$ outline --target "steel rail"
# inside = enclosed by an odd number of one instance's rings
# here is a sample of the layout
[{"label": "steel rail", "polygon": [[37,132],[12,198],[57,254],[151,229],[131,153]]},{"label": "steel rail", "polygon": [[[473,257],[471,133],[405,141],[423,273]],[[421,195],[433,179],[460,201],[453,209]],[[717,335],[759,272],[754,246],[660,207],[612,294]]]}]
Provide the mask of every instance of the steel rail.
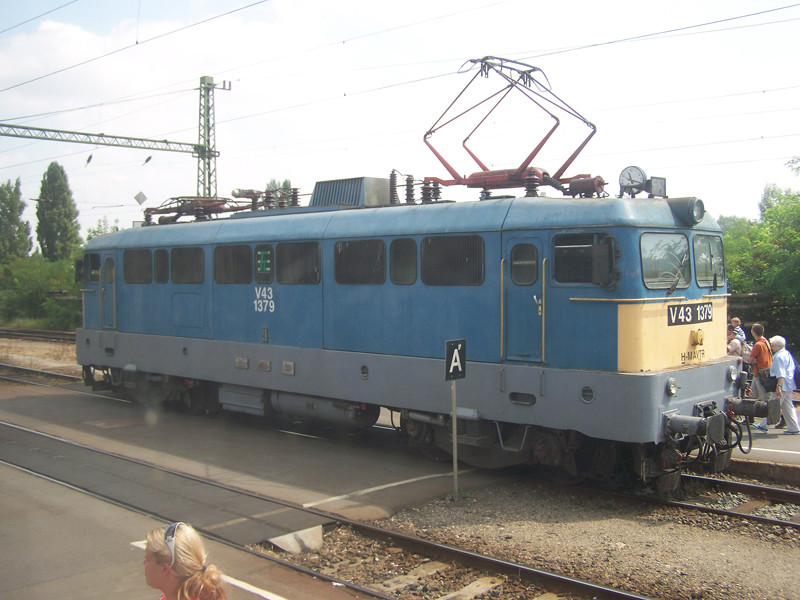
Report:
[{"label": "steel rail", "polygon": [[6,328],[0,328],[0,337],[9,338],[28,339],[46,341],[52,341],[70,343],[75,343],[76,337],[75,332],[34,329]]},{"label": "steel rail", "polygon": [[766,499],[772,502],[781,502],[792,503],[800,505],[800,491],[735,481],[687,474],[683,474],[682,478],[688,481],[704,483],[722,488],[726,491],[741,492],[752,496],[761,495]]},{"label": "steel rail", "polygon": [[[742,493],[755,499],[762,499],[774,504],[779,503],[787,503],[800,506],[800,491],[714,478],[683,474],[681,478],[691,482],[699,482],[714,486],[725,491]],[[788,527],[800,530],[800,522],[765,517],[741,511],[737,511],[735,507],[731,509],[722,509],[703,505],[702,503],[671,501],[670,504],[714,514],[748,519],[762,524]]]},{"label": "steel rail", "polygon": [[[82,381],[82,378],[78,376],[32,368],[25,367],[4,363],[0,363],[0,369],[5,369],[19,372],[31,375],[45,376],[63,379],[72,382],[78,382]],[[17,383],[35,384],[35,382],[4,376],[0,376],[0,379]]]},{"label": "steel rail", "polygon": [[[705,501],[677,500],[655,496],[645,496],[613,491],[591,489],[592,493],[635,502],[641,502],[684,509],[737,519],[744,519],[765,525],[785,527],[800,530],[800,522],[765,517],[738,510],[734,507],[729,509],[710,506]],[[763,499],[771,503],[790,503],[800,506],[800,493],[792,490],[736,482],[725,480],[683,474],[681,479],[700,481],[715,485],[730,492],[739,492],[756,499]]]}]

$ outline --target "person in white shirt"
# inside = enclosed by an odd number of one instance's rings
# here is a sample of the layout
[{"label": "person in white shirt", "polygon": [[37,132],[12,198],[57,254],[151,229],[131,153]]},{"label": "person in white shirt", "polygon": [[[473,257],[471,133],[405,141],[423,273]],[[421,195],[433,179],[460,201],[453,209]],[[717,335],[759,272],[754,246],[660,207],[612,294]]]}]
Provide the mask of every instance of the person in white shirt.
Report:
[{"label": "person in white shirt", "polygon": [[781,400],[781,412],[786,424],[784,435],[800,435],[800,425],[798,421],[797,413],[792,400],[792,396],[795,385],[794,377],[795,365],[793,358],[786,348],[786,340],[781,336],[775,336],[769,339],[773,355],[773,361],[770,371],[772,375],[777,378],[777,384],[776,393],[780,394]]}]

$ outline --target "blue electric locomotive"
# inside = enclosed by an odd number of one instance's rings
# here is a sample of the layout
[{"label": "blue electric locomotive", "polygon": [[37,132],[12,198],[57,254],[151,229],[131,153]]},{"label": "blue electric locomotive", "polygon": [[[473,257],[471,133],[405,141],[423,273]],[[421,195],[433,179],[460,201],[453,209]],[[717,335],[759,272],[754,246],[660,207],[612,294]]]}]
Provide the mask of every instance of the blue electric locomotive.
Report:
[{"label": "blue electric locomotive", "polygon": [[[334,420],[358,427],[372,426],[381,407],[400,412],[402,426],[413,444],[449,448],[451,410],[443,363],[446,340],[464,338],[470,347],[468,378],[459,391],[458,426],[459,458],[482,468],[535,462],[586,475],[608,477],[625,465],[646,481],[675,471],[686,453],[685,444],[714,448],[715,469],[724,467],[731,453],[725,398],[736,396],[740,363],[726,355],[725,273],[720,229],[696,199],[527,197],[408,205],[389,205],[388,180],[357,179],[317,184],[309,207],[240,214],[232,218],[130,229],[91,239],[84,254],[84,327],[77,332],[77,354],[91,384],[98,369],[111,387],[131,389],[139,397],[158,394],[201,408],[216,407],[265,416],[273,412]],[[349,189],[349,207],[340,190]]]},{"label": "blue electric locomotive", "polygon": [[[422,203],[397,201],[396,180],[361,178],[317,183],[308,206],[260,210],[190,224],[174,222],[182,215],[220,209],[220,199],[191,199],[162,224],[121,231],[90,240],[82,262],[84,325],[77,332],[77,356],[88,385],[103,383],[143,399],[171,399],[198,410],[222,409],[266,416],[277,413],[334,421],[363,429],[373,426],[382,407],[398,413],[400,426],[413,446],[450,451],[452,418],[456,418],[459,459],[480,468],[539,463],[581,476],[608,478],[627,473],[671,489],[685,460],[701,460],[717,471],[726,467],[737,436],[733,413],[766,414],[768,406],[740,399],[742,360],[726,356],[727,293],[721,230],[696,198],[666,198],[665,182],[631,166],[622,172],[620,197],[607,197],[600,177],[561,178],[573,155],[553,177],[528,165],[535,152],[515,171],[482,170],[464,179],[442,159],[454,180],[425,180]],[[453,416],[444,364],[446,341],[465,338],[469,349],[467,379],[459,388],[457,413]],[[438,183],[483,188],[483,201],[441,202]],[[525,186],[526,195],[491,198],[488,190]],[[566,195],[558,198],[540,195],[539,185],[551,185]],[[533,71],[524,71],[508,88],[525,87]],[[481,68],[503,72],[503,64],[483,58]]]}]

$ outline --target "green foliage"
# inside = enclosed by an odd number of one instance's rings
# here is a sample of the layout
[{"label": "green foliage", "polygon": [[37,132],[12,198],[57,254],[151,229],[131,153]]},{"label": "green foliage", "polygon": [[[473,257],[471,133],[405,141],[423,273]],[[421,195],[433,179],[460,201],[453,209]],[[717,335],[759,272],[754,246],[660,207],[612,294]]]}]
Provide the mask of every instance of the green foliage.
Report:
[{"label": "green foliage", "polygon": [[107,234],[119,230],[119,220],[115,219],[113,225],[109,225],[108,219],[105,215],[99,219],[96,226],[87,228],[87,236],[86,241],[88,241],[95,237]]},{"label": "green foliage", "polygon": [[42,180],[39,201],[36,212],[38,222],[36,232],[42,255],[46,260],[55,261],[70,258],[73,254],[76,246],[80,246],[82,242],[79,234],[78,211],[68,184],[66,174],[61,166],[54,161],[49,166]]},{"label": "green foliage", "polygon": [[62,331],[73,331],[82,325],[82,315],[79,295],[66,298],[49,298],[44,304],[46,315],[41,323],[41,328]]},{"label": "green foliage", "polygon": [[29,326],[37,326],[50,329],[71,330],[80,324],[81,317],[80,294],[78,286],[74,281],[74,265],[71,260],[47,261],[38,253],[28,257],[15,257],[0,267],[0,321],[7,324],[24,322]]},{"label": "green foliage", "polygon": [[266,187],[267,190],[281,190],[287,192],[291,192],[291,180],[286,179],[281,183],[277,180],[273,178],[269,182]]},{"label": "green foliage", "polygon": [[0,263],[4,263],[12,257],[26,257],[32,248],[31,228],[29,223],[22,221],[22,215],[26,205],[21,196],[20,180],[18,178],[13,186],[10,180],[4,184],[0,185]]},{"label": "green foliage", "polygon": [[759,222],[732,217],[720,217],[719,221],[724,231],[725,250],[729,291],[737,294],[758,293],[764,302],[760,308],[737,315],[749,322],[760,321],[768,323],[767,335],[781,334],[788,339],[794,348],[800,344],[800,321],[797,309],[800,304],[800,194],[791,190],[782,190],[773,185],[766,187],[759,205],[761,216]]},{"label": "green foliage", "polygon": [[765,271],[765,284],[772,292],[777,300],[800,303],[800,194],[787,190],[784,194],[776,198],[774,205],[765,211],[762,217],[762,221],[765,227],[765,236],[758,250],[764,259]]},{"label": "green foliage", "polygon": [[760,275],[759,271],[755,264],[751,251],[753,244],[753,239],[757,233],[757,227],[755,223],[744,219],[734,219],[729,223],[725,222],[726,217],[721,217],[720,221],[724,234],[726,268],[729,292],[739,294],[752,292],[754,282]]}]

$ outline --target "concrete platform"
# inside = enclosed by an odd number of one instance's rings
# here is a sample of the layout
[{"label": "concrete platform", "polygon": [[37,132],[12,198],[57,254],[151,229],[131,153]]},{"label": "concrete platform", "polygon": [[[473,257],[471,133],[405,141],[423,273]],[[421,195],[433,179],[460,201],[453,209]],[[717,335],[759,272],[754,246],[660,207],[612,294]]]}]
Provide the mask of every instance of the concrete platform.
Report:
[{"label": "concrete platform", "polygon": [[[0,597],[4,600],[28,600],[40,598],[57,598],[61,600],[138,600],[158,597],[159,592],[146,586],[142,562],[143,550],[131,544],[144,539],[147,531],[164,524],[149,518],[6,466],[0,465],[0,474],[3,484],[0,488],[0,539],[3,543],[0,564]],[[316,600],[320,598],[351,600],[356,596],[347,590],[312,578],[259,558],[207,540],[209,562],[217,565],[227,577],[228,599],[237,600],[259,598],[297,600]]]}]

